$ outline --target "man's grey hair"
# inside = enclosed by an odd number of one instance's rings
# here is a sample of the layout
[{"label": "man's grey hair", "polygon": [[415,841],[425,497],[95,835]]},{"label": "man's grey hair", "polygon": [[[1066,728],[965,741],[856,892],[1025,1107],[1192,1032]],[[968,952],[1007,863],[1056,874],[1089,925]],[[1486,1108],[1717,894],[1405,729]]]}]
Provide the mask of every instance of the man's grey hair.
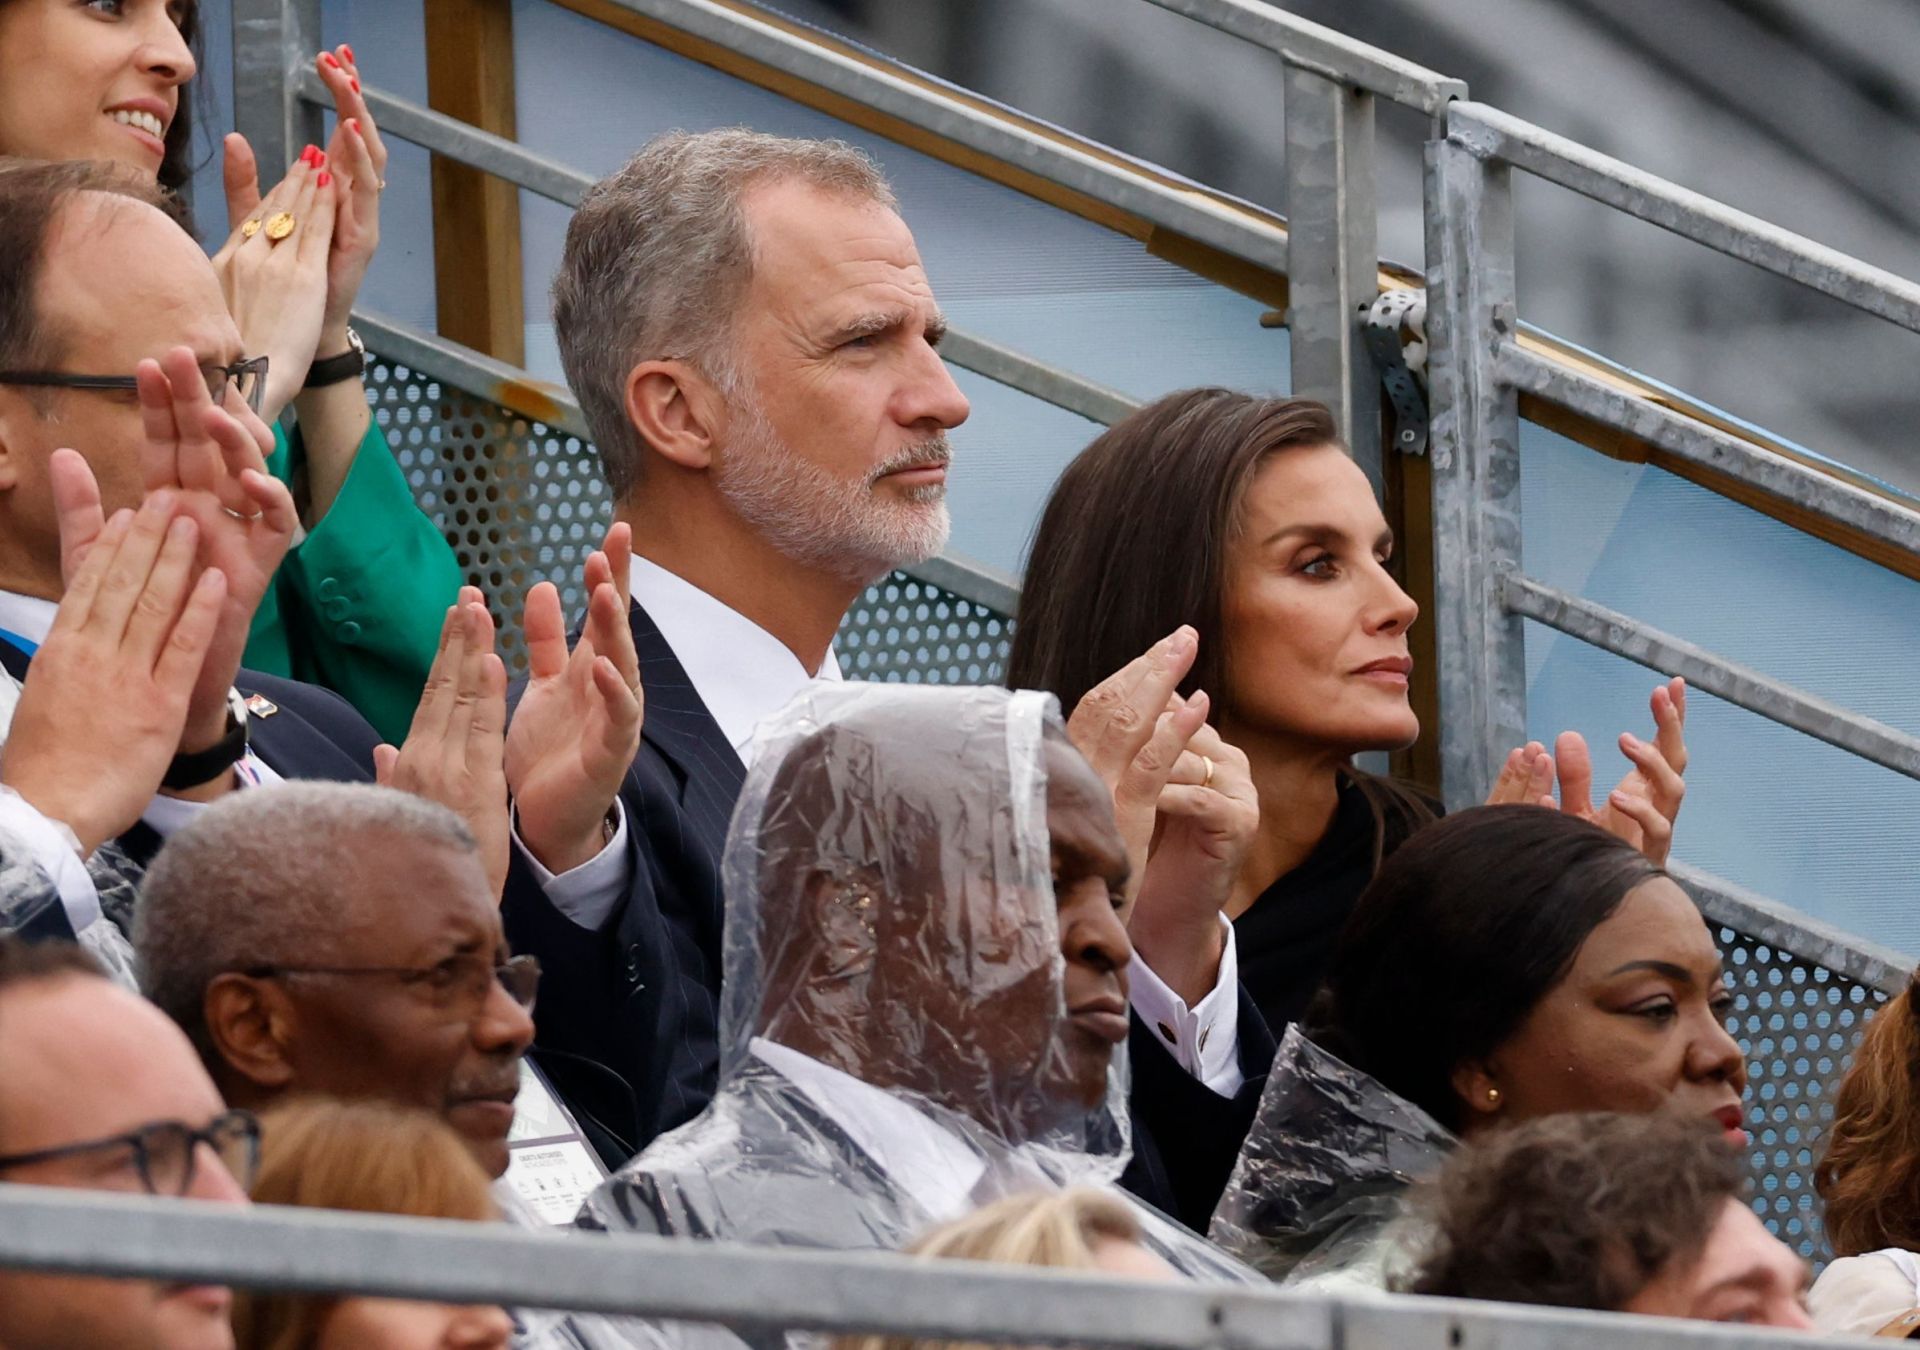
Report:
[{"label": "man's grey hair", "polygon": [[552,294],[555,328],[565,373],[597,444],[606,480],[616,502],[626,499],[639,480],[647,446],[627,415],[625,392],[629,371],[645,360],[678,359],[692,362],[732,397],[738,382],[731,358],[731,324],[752,274],[752,240],[741,202],[749,189],[766,180],[793,180],[893,209],[897,199],[878,167],[866,153],[841,141],[782,138],[738,127],[698,133],[672,132],[654,138],[620,170],[591,188],[570,222]]},{"label": "man's grey hair", "polygon": [[204,1019],[204,992],[217,975],[264,965],[326,964],[342,929],[356,922],[365,878],[383,850],[432,843],[470,852],[478,848],[473,834],[453,811],[415,795],[373,785],[300,781],[249,789],[215,803],[167,839],[142,882],[134,926],[136,970],[143,993],[182,1027],[210,1065],[217,1059]]}]

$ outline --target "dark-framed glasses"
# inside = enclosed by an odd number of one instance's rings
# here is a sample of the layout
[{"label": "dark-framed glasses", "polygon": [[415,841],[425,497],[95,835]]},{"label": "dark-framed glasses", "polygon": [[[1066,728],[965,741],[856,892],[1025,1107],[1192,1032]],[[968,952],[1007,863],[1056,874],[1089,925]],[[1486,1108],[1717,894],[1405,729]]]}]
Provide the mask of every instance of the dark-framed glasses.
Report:
[{"label": "dark-framed glasses", "polygon": [[529,1010],[534,1006],[541,970],[537,957],[518,954],[501,961],[476,953],[461,953],[424,967],[259,965],[240,972],[256,979],[290,976],[343,977],[377,977],[393,979],[413,989],[442,1010],[475,1013],[483,1006],[494,984],[498,983],[518,1005]]},{"label": "dark-framed glasses", "polygon": [[[207,384],[209,394],[216,406],[224,406],[226,388],[231,385],[254,413],[261,412],[269,358],[263,355],[239,360],[230,364],[207,363],[200,367]],[[0,370],[0,385],[98,390],[137,391],[136,376],[75,374],[62,372]]]},{"label": "dark-framed glasses", "polygon": [[155,1196],[174,1197],[187,1195],[194,1181],[200,1146],[209,1147],[241,1190],[250,1190],[257,1172],[261,1131],[259,1121],[250,1111],[233,1110],[216,1117],[204,1127],[197,1129],[179,1121],[158,1121],[121,1134],[25,1153],[0,1156],[0,1172],[19,1167],[114,1150],[127,1152],[144,1191]]}]

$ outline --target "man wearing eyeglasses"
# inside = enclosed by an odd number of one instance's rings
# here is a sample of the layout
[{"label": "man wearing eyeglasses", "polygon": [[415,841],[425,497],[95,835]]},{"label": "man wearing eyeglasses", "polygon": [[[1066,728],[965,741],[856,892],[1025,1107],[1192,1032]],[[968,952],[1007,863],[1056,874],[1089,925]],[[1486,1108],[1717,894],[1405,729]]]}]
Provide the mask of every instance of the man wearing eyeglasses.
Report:
[{"label": "man wearing eyeglasses", "polygon": [[[257,1152],[259,1126],[246,1111],[229,1111],[179,1029],[150,1004],[108,982],[76,948],[0,939],[0,1182],[175,1196],[244,1205]],[[0,1345],[9,1350],[227,1350],[233,1343],[228,1319],[230,1295],[226,1288],[63,1276],[0,1269]]]},{"label": "man wearing eyeglasses", "polygon": [[[56,799],[94,794],[93,781],[123,766],[90,762],[77,745],[93,717],[85,707],[69,709],[76,744],[65,785],[40,774],[24,800],[1,801],[6,823],[59,885],[68,927],[77,933],[102,919],[101,900],[131,893],[123,884],[200,805],[232,790],[288,778],[371,779],[375,732],[337,697],[316,688],[239,671],[249,626],[299,523],[286,489],[263,472],[270,435],[248,403],[260,386],[260,363],[244,354],[214,274],[193,240],[156,206],[147,189],[91,165],[13,165],[0,172],[0,669],[0,738],[12,718],[11,698],[52,629],[66,582],[115,511],[162,498],[178,529],[191,522],[196,567],[222,573],[226,590],[186,706],[171,761],[104,838],[83,838]],[[118,871],[91,879],[73,862],[112,842],[94,866]],[[19,764],[5,764],[0,782],[18,788]]]},{"label": "man wearing eyeglasses", "polygon": [[[9,741],[17,697],[23,723],[53,729],[35,756],[9,742],[0,769],[0,862],[30,862],[56,883],[61,904],[35,935],[103,937],[124,947],[134,883],[165,838],[225,794],[293,779],[372,780],[378,733],[336,694],[239,668],[252,622],[299,525],[288,490],[264,471],[272,437],[253,410],[262,368],[244,352],[212,268],[193,240],[157,206],[151,189],[91,165],[0,164],[0,739]],[[189,588],[218,575],[219,603],[182,708],[170,708],[63,651],[54,620],[68,580],[113,529],[183,539],[192,560]],[[448,617],[440,655],[406,745],[387,766],[390,782],[460,809],[504,874],[507,826],[501,762],[506,679],[478,591],[467,590]],[[39,716],[27,717],[30,667],[40,674]],[[111,524],[119,511],[138,507],[131,530]],[[572,751],[559,737],[544,753]],[[150,742],[130,752],[135,729]]]},{"label": "man wearing eyeglasses", "polygon": [[262,1110],[288,1097],[311,1094],[382,1100],[437,1112],[465,1139],[492,1176],[504,1174],[522,1059],[533,1037],[532,1006],[540,969],[531,957],[508,954],[497,903],[471,834],[454,813],[417,797],[370,785],[291,783],[232,796],[169,838],[144,880],[136,921],[135,948],[142,989],[186,1031],[230,1104]]}]

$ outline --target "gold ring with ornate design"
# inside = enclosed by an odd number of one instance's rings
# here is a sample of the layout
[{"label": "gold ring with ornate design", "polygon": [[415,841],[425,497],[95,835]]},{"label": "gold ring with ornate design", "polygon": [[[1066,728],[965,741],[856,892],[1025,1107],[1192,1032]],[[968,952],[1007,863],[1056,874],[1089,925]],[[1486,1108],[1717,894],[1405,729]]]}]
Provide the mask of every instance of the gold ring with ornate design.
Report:
[{"label": "gold ring with ornate design", "polygon": [[296,223],[293,214],[284,211],[278,213],[266,221],[264,228],[268,238],[276,243],[286,238],[293,232]]},{"label": "gold ring with ornate design", "polygon": [[244,239],[251,239],[262,229],[262,221],[256,217],[245,221],[240,231]]},{"label": "gold ring with ornate design", "polygon": [[1215,773],[1215,763],[1210,757],[1202,756],[1205,768],[1203,781],[1201,785],[1203,788],[1211,786]]}]

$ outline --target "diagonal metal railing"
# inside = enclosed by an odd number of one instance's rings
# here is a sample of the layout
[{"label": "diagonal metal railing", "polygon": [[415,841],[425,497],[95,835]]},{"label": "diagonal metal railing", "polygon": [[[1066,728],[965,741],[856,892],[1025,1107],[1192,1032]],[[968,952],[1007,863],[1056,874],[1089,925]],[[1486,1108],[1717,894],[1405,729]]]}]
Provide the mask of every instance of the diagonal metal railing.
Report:
[{"label": "diagonal metal railing", "polygon": [[777,1328],[826,1332],[880,1332],[927,1342],[1090,1345],[1188,1350],[1555,1350],[1574,1344],[1605,1350],[1721,1350],[1789,1344],[1807,1348],[1845,1344],[1742,1327],[1598,1313],[1407,1297],[1344,1299],[1238,1286],[1182,1284],[969,1262],[927,1262],[885,1253],[827,1253],[650,1237],[531,1232],[495,1225],[263,1206],[245,1209],[208,1203],[0,1184],[0,1268],[109,1275],[309,1293],[335,1293],[714,1322],[744,1331]]}]

